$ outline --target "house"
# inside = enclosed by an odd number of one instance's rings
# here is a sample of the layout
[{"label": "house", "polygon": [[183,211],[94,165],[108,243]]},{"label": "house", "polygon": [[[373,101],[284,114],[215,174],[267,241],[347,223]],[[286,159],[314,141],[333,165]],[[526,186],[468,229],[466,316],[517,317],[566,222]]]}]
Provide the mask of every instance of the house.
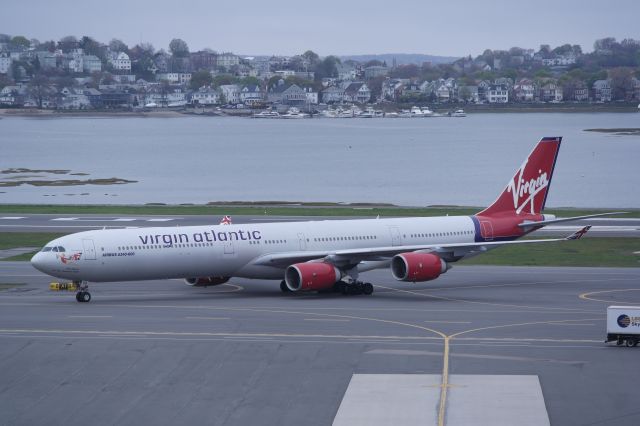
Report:
[{"label": "house", "polygon": [[235,105],[241,103],[240,86],[235,84],[228,85],[221,85],[219,88],[222,98],[220,102],[222,103]]},{"label": "house", "polygon": [[127,73],[131,71],[131,61],[128,55],[124,52],[120,52],[116,55],[112,55],[109,60],[111,64],[116,71],[123,71]]},{"label": "house", "polygon": [[4,52],[0,53],[0,74],[8,74],[11,69],[11,67],[13,60],[7,52]]},{"label": "house", "polygon": [[440,84],[435,90],[434,92],[439,102],[449,102],[452,96],[451,95],[451,89],[445,84]]},{"label": "house", "polygon": [[420,85],[416,83],[410,83],[408,84],[403,86],[401,90],[401,96],[404,97],[408,97],[415,98],[419,97],[424,94],[423,93],[421,89],[421,85]]},{"label": "house", "polygon": [[336,67],[338,75],[338,79],[341,80],[347,80],[351,81],[355,79],[356,79],[356,70],[354,67],[347,65],[341,64],[337,64]]},{"label": "house", "polygon": [[488,81],[484,80],[479,82],[478,85],[478,93],[480,101],[487,101],[488,93],[491,83]]},{"label": "house", "polygon": [[612,100],[612,96],[611,81],[607,79],[608,80],[596,80],[593,84],[593,97],[596,101],[603,102],[609,102]]},{"label": "house", "polygon": [[264,94],[259,85],[244,85],[240,90],[240,102],[248,106],[255,106],[264,103]]},{"label": "house", "polygon": [[520,79],[513,87],[513,97],[515,101],[520,102],[532,102],[534,101],[536,89],[534,83],[529,79]]},{"label": "house", "polygon": [[328,87],[322,91],[322,101],[327,104],[332,103],[340,103],[344,101],[345,97],[345,90],[339,85],[334,85]]},{"label": "house", "polygon": [[306,91],[306,103],[309,104],[317,105],[319,102],[319,96],[318,92],[315,92],[310,86]]},{"label": "house", "polygon": [[549,82],[545,84],[540,88],[540,93],[539,97],[541,101],[548,102],[561,102],[563,99],[563,92],[562,87],[553,82]]},{"label": "house", "polygon": [[217,68],[223,68],[228,69],[240,63],[240,58],[232,53],[226,52],[227,53],[222,53],[217,56]]},{"label": "house", "polygon": [[83,71],[87,73],[100,72],[102,71],[102,63],[100,59],[94,55],[85,55],[82,57]]},{"label": "house", "polygon": [[91,108],[92,106],[88,96],[84,93],[83,89],[64,87],[58,94],[58,98],[57,107],[61,109],[84,109]]},{"label": "house", "polygon": [[382,98],[388,100],[393,101],[397,99],[401,96],[402,90],[404,86],[404,81],[400,79],[387,79],[382,83],[381,94]]},{"label": "house", "polygon": [[158,73],[155,80],[159,82],[164,80],[169,82],[171,84],[180,85],[184,85],[188,84],[191,80],[192,74],[190,73]]},{"label": "house", "polygon": [[371,97],[371,91],[365,83],[361,82],[356,82],[348,84],[344,91],[344,97],[345,101],[349,102],[353,102],[366,103],[370,101]]},{"label": "house", "polygon": [[506,86],[498,85],[490,85],[486,93],[486,98],[489,103],[508,103],[509,99],[509,92]]},{"label": "house", "polygon": [[364,73],[365,79],[369,80],[378,77],[385,76],[389,73],[389,69],[387,67],[381,66],[370,66],[365,68]]},{"label": "house", "polygon": [[305,90],[295,84],[287,85],[281,79],[278,84],[268,93],[268,101],[274,103],[279,103],[292,106],[300,106],[306,104],[307,96]]},{"label": "house", "polygon": [[571,82],[567,85],[565,85],[564,92],[564,99],[576,101],[589,101],[589,90],[587,84],[583,81],[579,80],[577,81]]},{"label": "house", "polygon": [[201,51],[190,53],[190,66],[193,71],[204,70],[212,71],[216,69],[218,56],[216,53],[213,52]]},{"label": "house", "polygon": [[38,51],[36,53],[41,69],[52,69],[57,67],[57,55],[53,53],[46,51]]}]

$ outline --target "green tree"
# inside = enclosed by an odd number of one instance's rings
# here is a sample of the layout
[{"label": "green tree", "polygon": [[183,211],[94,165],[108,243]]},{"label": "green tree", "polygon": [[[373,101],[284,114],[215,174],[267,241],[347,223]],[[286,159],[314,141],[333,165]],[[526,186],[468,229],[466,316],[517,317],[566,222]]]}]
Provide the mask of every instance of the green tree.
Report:
[{"label": "green tree", "polygon": [[237,83],[238,79],[232,75],[224,74],[223,75],[219,75],[214,77],[212,83],[213,87],[218,87],[222,85],[235,84]]},{"label": "green tree", "polygon": [[27,86],[27,92],[33,97],[37,104],[38,108],[42,108],[44,100],[53,93],[53,92],[49,78],[42,74],[38,74],[32,78],[29,82]]},{"label": "green tree", "polygon": [[11,38],[10,45],[21,48],[29,48],[31,43],[30,42],[26,37],[22,36],[15,36]]},{"label": "green tree", "polygon": [[184,40],[175,38],[170,41],[169,48],[173,56],[178,57],[185,57],[189,55],[189,49],[187,44]]},{"label": "green tree", "polygon": [[193,73],[191,78],[190,85],[191,89],[196,90],[204,86],[210,86],[213,82],[213,78],[210,72],[205,70],[200,70]]},{"label": "green tree", "polygon": [[314,70],[316,80],[321,80],[322,78],[333,77],[337,77],[337,65],[340,64],[340,59],[334,56],[327,56],[321,61],[317,64]]}]

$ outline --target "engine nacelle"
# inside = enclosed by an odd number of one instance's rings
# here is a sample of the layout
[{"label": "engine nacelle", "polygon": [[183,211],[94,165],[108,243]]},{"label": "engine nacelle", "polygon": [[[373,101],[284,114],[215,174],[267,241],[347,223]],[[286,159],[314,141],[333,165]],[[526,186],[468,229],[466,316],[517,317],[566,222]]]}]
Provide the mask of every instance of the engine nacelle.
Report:
[{"label": "engine nacelle", "polygon": [[432,280],[437,278],[443,273],[447,271],[448,267],[447,263],[438,256],[430,253],[425,253],[410,252],[398,254],[394,256],[391,261],[391,269],[393,277],[399,281],[420,282]]},{"label": "engine nacelle", "polygon": [[185,279],[185,284],[196,287],[203,287],[219,285],[226,283],[231,277],[213,276],[211,277],[194,277]]},{"label": "engine nacelle", "polygon": [[331,288],[341,277],[340,271],[331,264],[319,262],[311,262],[307,263],[300,263],[289,266],[285,272],[285,282],[288,288],[292,291],[306,291],[321,290]]}]

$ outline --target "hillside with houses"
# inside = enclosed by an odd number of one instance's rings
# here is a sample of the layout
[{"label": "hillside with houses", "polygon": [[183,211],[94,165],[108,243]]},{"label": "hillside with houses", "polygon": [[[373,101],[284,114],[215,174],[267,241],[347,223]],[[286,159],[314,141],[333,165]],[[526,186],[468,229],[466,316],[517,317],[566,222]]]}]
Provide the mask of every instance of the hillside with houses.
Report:
[{"label": "hillside with houses", "polygon": [[391,107],[410,104],[449,107],[474,104],[599,103],[640,101],[640,40],[626,39],[621,41],[611,38],[596,40],[591,53],[583,53],[581,46],[567,44],[553,48],[544,44],[537,50],[514,47],[508,50],[487,50],[474,58],[470,56],[444,63],[402,63],[373,60],[362,62],[351,59],[342,61],[336,56],[320,57],[311,50],[295,56],[245,56],[207,49],[193,52],[182,39],[173,39],[167,50],[157,50],[149,44],[143,43],[130,47],[116,38],[105,44],[88,37],[67,36],[58,41],[41,42],[24,37],[0,34],[0,108],[25,108],[63,110],[133,110],[141,108],[175,108],[223,106],[229,109],[257,109],[271,107],[294,107],[316,110],[322,105],[367,104],[387,104]]}]

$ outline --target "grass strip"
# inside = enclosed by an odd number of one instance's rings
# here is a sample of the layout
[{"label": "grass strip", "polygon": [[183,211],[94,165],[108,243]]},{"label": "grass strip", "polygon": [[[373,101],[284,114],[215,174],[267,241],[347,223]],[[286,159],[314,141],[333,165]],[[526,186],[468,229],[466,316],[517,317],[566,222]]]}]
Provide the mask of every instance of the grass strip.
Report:
[{"label": "grass strip", "polygon": [[2,232],[0,235],[0,250],[3,250],[22,247],[43,247],[47,242],[70,233],[58,233],[36,232]]},{"label": "grass strip", "polygon": [[588,237],[579,240],[523,245],[505,245],[478,256],[460,261],[459,265],[488,265],[523,266],[564,266],[587,267],[640,267],[640,256],[633,253],[640,250],[640,239],[636,238]]}]

